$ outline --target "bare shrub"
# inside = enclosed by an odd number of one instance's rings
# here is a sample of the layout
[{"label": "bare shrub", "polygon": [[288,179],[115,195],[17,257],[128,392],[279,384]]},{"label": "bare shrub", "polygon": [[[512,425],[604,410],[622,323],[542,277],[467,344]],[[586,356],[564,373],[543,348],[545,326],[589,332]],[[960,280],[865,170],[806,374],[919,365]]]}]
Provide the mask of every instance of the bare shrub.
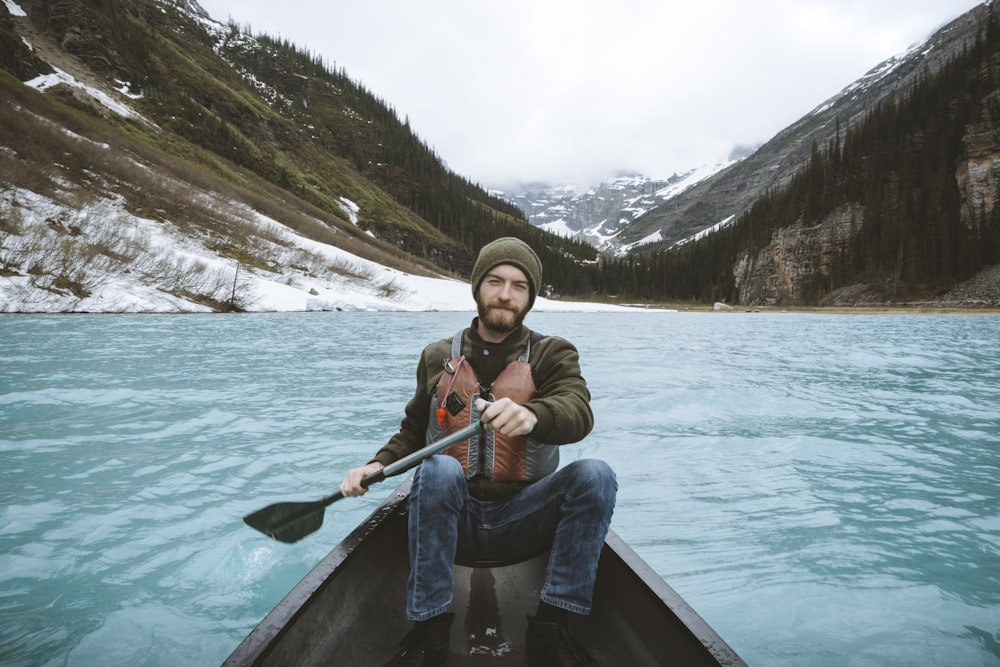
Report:
[{"label": "bare shrub", "polygon": [[394,298],[400,296],[406,292],[397,282],[395,278],[385,282],[378,287],[378,293],[387,298]]}]

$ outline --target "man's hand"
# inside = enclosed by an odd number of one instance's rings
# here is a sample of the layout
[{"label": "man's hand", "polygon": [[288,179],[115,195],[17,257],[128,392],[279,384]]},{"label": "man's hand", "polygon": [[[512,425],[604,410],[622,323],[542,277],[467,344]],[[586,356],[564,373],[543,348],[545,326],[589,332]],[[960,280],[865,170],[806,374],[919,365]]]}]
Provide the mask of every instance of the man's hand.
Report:
[{"label": "man's hand", "polygon": [[491,403],[481,398],[476,399],[475,407],[480,413],[482,422],[485,427],[493,429],[506,436],[521,436],[530,434],[537,423],[538,419],[534,412],[506,397]]},{"label": "man's hand", "polygon": [[362,480],[378,472],[384,467],[381,463],[373,462],[361,467],[349,470],[340,486],[340,492],[346,497],[360,496],[367,492],[367,488],[361,485]]}]

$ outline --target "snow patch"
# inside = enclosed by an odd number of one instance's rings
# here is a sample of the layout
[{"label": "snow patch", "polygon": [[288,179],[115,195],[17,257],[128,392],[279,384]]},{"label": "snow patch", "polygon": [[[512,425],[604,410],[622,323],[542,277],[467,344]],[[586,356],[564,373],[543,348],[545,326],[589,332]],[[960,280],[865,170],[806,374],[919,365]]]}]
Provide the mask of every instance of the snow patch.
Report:
[{"label": "snow patch", "polygon": [[11,16],[18,17],[26,17],[27,15],[25,11],[17,4],[11,0],[4,0],[4,3],[8,12]]},{"label": "snow patch", "polygon": [[731,215],[718,223],[700,231],[693,235],[679,241],[674,244],[674,247],[679,247],[691,242],[699,240],[732,224],[736,219],[736,215]]},{"label": "snow patch", "polygon": [[359,205],[345,197],[340,197],[338,203],[341,209],[349,216],[350,222],[356,226],[358,223],[358,214],[360,210]]},{"label": "snow patch", "polygon": [[114,99],[102,91],[81,82],[71,75],[55,67],[55,73],[39,76],[24,83],[42,92],[58,85],[62,84],[82,90],[103,106],[115,113],[126,118],[139,118],[139,115],[130,108]]}]

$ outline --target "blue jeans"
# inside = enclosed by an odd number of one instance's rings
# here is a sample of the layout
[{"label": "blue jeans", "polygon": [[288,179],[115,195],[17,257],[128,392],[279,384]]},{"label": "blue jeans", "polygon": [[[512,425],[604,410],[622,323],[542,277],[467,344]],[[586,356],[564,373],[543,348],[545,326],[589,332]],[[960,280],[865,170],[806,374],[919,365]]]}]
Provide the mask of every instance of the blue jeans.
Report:
[{"label": "blue jeans", "polygon": [[579,459],[525,488],[507,501],[481,501],[470,497],[460,462],[448,455],[435,455],[419,465],[413,480],[409,502],[409,542],[410,572],[407,585],[407,618],[414,621],[425,620],[446,611],[452,601],[452,569],[455,561],[488,560],[514,561],[527,558],[551,548],[541,599],[548,604],[584,615],[590,612],[599,556],[609,527],[618,489],[614,472],[603,460]]}]

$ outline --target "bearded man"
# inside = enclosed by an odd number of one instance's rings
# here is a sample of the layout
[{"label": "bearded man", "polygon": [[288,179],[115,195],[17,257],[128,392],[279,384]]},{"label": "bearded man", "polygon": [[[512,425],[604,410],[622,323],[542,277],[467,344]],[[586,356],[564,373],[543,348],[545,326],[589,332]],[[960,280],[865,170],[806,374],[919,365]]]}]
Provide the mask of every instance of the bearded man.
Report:
[{"label": "bearded man", "polygon": [[587,650],[568,633],[570,616],[590,614],[599,556],[610,524],[617,491],[616,475],[603,460],[579,459],[559,468],[559,447],[581,441],[594,428],[589,391],[580,371],[577,348],[561,337],[536,334],[522,324],[541,287],[542,265],[536,253],[523,241],[506,236],[481,248],[470,280],[478,312],[470,327],[424,348],[417,369],[417,386],[398,431],[367,465],[349,471],[339,489],[348,497],[364,494],[363,479],[391,463],[448,434],[481,420],[486,431],[424,461],[415,472],[409,501],[408,534],[410,564],[406,616],[415,623],[386,667],[442,665],[449,654],[453,563],[482,560],[514,562],[551,550],[536,615],[529,618],[525,647],[529,666],[597,665]]}]

